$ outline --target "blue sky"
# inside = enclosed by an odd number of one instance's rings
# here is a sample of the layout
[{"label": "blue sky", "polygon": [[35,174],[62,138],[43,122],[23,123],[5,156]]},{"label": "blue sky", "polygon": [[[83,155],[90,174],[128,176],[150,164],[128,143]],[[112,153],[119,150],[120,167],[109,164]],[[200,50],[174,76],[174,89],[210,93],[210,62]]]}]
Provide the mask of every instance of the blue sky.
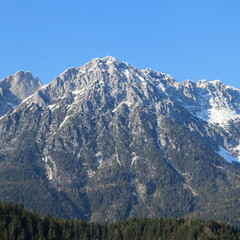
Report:
[{"label": "blue sky", "polygon": [[240,54],[240,0],[203,0],[199,1],[187,0],[151,0],[145,1],[125,0],[119,1],[91,0],[87,1],[75,0],[0,0],[0,79],[13,74],[19,70],[31,71],[34,76],[38,76],[46,84],[69,67],[78,67],[96,57],[113,56],[138,68],[149,68],[172,75],[178,81],[189,79],[196,81],[204,78],[210,81],[219,79],[228,84],[240,88],[239,58]]}]

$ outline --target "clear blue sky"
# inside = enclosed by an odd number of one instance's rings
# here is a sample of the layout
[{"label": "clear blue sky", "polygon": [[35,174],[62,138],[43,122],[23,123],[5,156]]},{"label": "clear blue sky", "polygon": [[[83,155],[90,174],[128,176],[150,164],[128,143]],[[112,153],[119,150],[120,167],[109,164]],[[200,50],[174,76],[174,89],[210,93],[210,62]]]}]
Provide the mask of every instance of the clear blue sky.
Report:
[{"label": "clear blue sky", "polygon": [[34,76],[38,76],[46,84],[69,67],[78,67],[96,57],[113,56],[138,68],[149,68],[172,75],[175,79],[181,82],[187,78],[196,81],[204,78],[210,81],[218,78],[227,84],[240,88],[240,0],[203,0],[199,1],[189,0],[150,0],[146,1],[124,0],[120,1],[100,0],[92,0],[86,1],[74,0],[0,0],[0,79],[13,74],[19,70],[31,71]]}]

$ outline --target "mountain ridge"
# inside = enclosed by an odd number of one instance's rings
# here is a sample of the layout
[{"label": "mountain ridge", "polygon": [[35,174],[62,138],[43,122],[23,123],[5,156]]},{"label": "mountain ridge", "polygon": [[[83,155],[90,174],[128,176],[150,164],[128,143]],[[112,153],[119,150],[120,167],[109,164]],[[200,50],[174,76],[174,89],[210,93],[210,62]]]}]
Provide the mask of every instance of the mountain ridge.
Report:
[{"label": "mountain ridge", "polygon": [[[239,221],[238,214],[234,212],[239,203],[239,158],[240,154],[239,109],[240,91],[222,84],[218,81],[211,83],[186,81],[180,84],[168,74],[159,73],[150,69],[140,70],[112,57],[106,57],[102,59],[95,59],[81,67],[67,69],[50,83],[38,89],[35,93],[24,100],[17,108],[0,119],[0,161],[2,168],[0,172],[1,184],[0,199],[7,200],[23,201],[26,206],[44,213],[50,209],[56,216],[79,217],[93,221],[118,220],[133,216],[164,217],[194,216],[209,217],[235,222]],[[10,174],[14,168],[24,177],[17,189],[13,186],[15,178]],[[223,110],[235,114],[233,119],[227,115],[219,122],[217,117]],[[35,207],[33,203],[45,198],[49,201],[45,210],[42,205]],[[221,211],[215,211],[216,198]],[[36,192],[40,185],[42,191]],[[27,190],[28,182],[32,184]],[[25,173],[24,168],[30,169]],[[33,197],[32,192],[37,193]],[[27,200],[23,193],[28,196]]]},{"label": "mountain ridge", "polygon": [[[152,70],[149,69],[145,70],[139,70],[137,74],[147,72],[155,74],[154,77],[159,80],[160,89],[164,92],[167,84],[170,83],[170,86],[176,86],[177,91],[182,88],[182,94],[178,100],[181,102],[188,100],[192,100],[196,103],[197,101],[196,96],[191,95],[191,89],[196,88],[200,91],[197,96],[200,100],[197,106],[191,106],[192,103],[183,105],[190,113],[203,120],[214,124],[218,124],[224,128],[224,125],[230,120],[240,119],[240,109],[238,101],[240,98],[240,91],[237,89],[226,85],[217,80],[209,82],[201,80],[197,83],[187,80],[182,83],[178,83],[174,78],[167,74],[159,73]],[[137,69],[132,67],[128,63],[120,62],[115,58],[109,56],[102,59],[96,58],[81,67],[77,68],[70,68],[63,72],[60,76],[53,80],[53,85],[55,84],[58,88],[60,87],[58,81],[64,81],[68,82],[68,78],[76,78],[79,73],[81,74],[84,70],[90,66],[94,66],[94,64],[101,64],[100,69],[104,72],[106,67],[109,62],[111,68],[120,67],[120,70],[124,72],[121,68],[126,68]],[[220,90],[233,91],[235,95],[237,95],[236,99],[233,105],[234,109],[226,108],[227,104],[226,99],[222,98],[216,95],[217,102],[215,99],[210,104],[211,98],[213,93],[210,91],[214,89],[216,92]],[[78,96],[80,90],[76,90],[70,88],[70,83],[66,90],[63,88],[64,84],[62,84],[62,94],[65,92],[71,91]],[[240,155],[239,146],[237,146],[234,152]],[[206,88],[211,90],[207,92],[208,93],[203,94]],[[166,80],[166,85],[162,86],[164,79]],[[51,83],[43,87],[43,88],[47,88]],[[225,100],[225,102],[222,104],[220,100]],[[128,70],[126,70],[126,74],[129,75]],[[204,109],[204,105],[209,107]],[[169,94],[175,94],[176,90],[172,93]],[[205,99],[204,100],[203,95],[206,95]],[[78,89],[81,86],[77,86]],[[211,96],[206,96],[208,94]],[[50,100],[52,97],[50,95]],[[224,106],[219,106],[221,104]],[[56,93],[56,87],[55,90]]]}]

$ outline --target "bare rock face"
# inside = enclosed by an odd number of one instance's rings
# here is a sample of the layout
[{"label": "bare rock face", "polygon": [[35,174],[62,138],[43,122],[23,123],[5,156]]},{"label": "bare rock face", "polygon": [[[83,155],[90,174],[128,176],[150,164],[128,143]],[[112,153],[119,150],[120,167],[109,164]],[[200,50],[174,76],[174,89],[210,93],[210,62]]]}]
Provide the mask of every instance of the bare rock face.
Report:
[{"label": "bare rock face", "polygon": [[28,72],[18,71],[17,73],[12,76],[8,76],[8,77],[0,81],[0,116],[2,116],[8,112],[10,110],[14,109],[25,99],[31,95],[39,89],[42,85],[41,81],[37,78],[34,78],[30,72]]},{"label": "bare rock face", "polygon": [[42,213],[50,213],[63,217],[78,217],[94,221],[116,220],[134,216],[159,217],[197,216],[237,222],[238,215],[235,210],[239,206],[240,192],[239,176],[240,138],[240,91],[218,81],[208,82],[203,80],[196,83],[189,81],[179,83],[169,75],[157,72],[150,69],[142,70],[137,69],[125,62],[120,62],[111,56],[100,59],[95,59],[81,67],[68,69],[46,86],[42,87],[15,109],[0,119],[0,199],[21,202],[29,208]]}]

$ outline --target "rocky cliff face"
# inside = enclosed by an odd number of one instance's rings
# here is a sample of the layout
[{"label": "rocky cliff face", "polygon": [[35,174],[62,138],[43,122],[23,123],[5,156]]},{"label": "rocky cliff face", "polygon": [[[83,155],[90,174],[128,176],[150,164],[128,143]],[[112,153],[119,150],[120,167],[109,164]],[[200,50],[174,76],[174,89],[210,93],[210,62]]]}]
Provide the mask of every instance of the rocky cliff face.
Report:
[{"label": "rocky cliff face", "polygon": [[189,81],[179,83],[170,76],[149,69],[139,70],[112,57],[108,57],[101,59],[95,59],[81,67],[68,69],[49,84],[43,87],[17,107],[14,112],[4,115],[0,121],[0,143],[1,185],[0,198],[24,203],[28,207],[43,213],[50,212],[58,216],[81,217],[87,220],[100,221],[122,219],[133,216],[163,217],[196,216],[234,221],[238,221],[239,214],[235,211],[239,205],[239,192],[240,125],[240,90],[225,85],[218,81],[208,82],[203,80],[196,83]]},{"label": "rocky cliff face", "polygon": [[37,78],[34,78],[30,72],[28,72],[18,71],[17,73],[12,76],[10,76],[0,81],[0,117],[7,113],[10,110],[14,109],[25,99],[31,95],[41,87],[42,85],[41,81]]}]

